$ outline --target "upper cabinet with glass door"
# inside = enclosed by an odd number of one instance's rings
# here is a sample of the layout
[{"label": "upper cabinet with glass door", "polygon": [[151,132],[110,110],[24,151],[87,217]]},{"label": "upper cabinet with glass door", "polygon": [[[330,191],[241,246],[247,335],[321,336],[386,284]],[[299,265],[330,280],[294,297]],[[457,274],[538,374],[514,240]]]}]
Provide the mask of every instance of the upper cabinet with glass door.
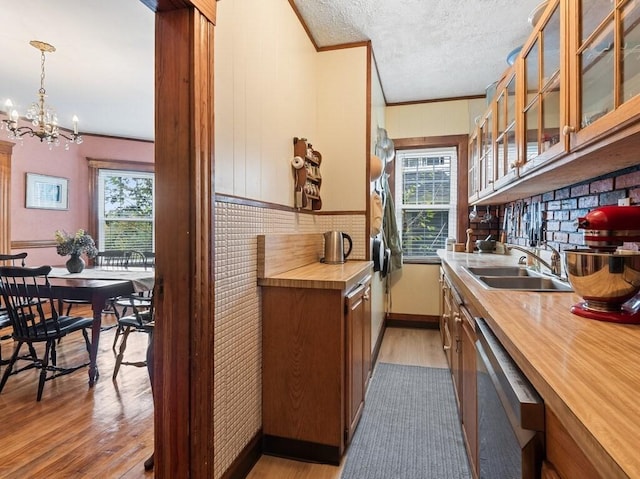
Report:
[{"label": "upper cabinet with glass door", "polygon": [[507,70],[504,80],[499,85],[496,93],[495,112],[495,124],[496,128],[495,147],[495,174],[494,189],[500,188],[517,178],[518,153],[517,149],[516,130],[516,82],[515,69]]},{"label": "upper cabinet with glass door", "polygon": [[479,196],[482,197],[486,196],[494,191],[495,169],[493,142],[494,134],[494,128],[492,111],[491,107],[480,120],[479,131],[479,157],[478,170]]},{"label": "upper cabinet with glass door", "polygon": [[640,118],[640,0],[571,0],[577,14],[574,18],[575,24],[571,29],[574,35],[571,39],[571,60],[575,81],[575,89],[572,95],[571,117],[566,129],[571,136],[571,149],[575,150],[600,140]]},{"label": "upper cabinet with glass door", "polygon": [[468,200],[471,204],[479,199],[480,186],[479,179],[479,173],[480,139],[479,128],[475,128],[471,135],[469,143],[468,160]]},{"label": "upper cabinet with glass door", "polygon": [[[550,0],[515,63],[514,73],[507,71],[487,112],[480,117],[470,145],[469,184],[469,202],[476,204],[505,201],[559,188],[628,167],[637,165],[640,148],[640,0]],[[511,113],[515,101],[515,119]]]},{"label": "upper cabinet with glass door", "polygon": [[520,176],[550,161],[565,153],[565,144],[562,140],[562,127],[565,123],[566,86],[562,80],[565,74],[563,67],[563,43],[562,39],[563,25],[561,21],[563,15],[560,0],[554,0],[549,3],[540,21],[538,29],[523,48],[522,75],[522,87],[524,103],[522,107],[523,140],[521,144],[521,156],[518,162]]}]

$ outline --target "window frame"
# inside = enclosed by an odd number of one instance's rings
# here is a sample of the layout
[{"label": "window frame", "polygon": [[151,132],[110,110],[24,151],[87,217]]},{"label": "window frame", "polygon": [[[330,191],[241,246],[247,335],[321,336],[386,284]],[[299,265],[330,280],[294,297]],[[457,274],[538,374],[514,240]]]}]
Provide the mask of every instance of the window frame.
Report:
[{"label": "window frame", "polygon": [[[94,238],[98,238],[99,226],[99,170],[115,170],[133,172],[155,173],[155,165],[151,163],[121,160],[96,159],[88,158],[89,176],[89,194],[90,198],[89,213],[89,224],[90,232]],[[98,245],[98,250],[104,250],[103,245]]]},{"label": "window frame", "polygon": [[[444,248],[446,238],[452,235],[448,232],[455,229],[456,219],[457,198],[455,194],[457,189],[457,151],[455,147],[404,150],[396,151],[396,176],[403,187],[397,191],[395,200],[397,224],[401,225],[400,231],[404,257],[409,259],[432,258],[437,256],[436,250]],[[434,237],[424,229],[416,225],[416,229],[406,224],[409,230],[405,231],[405,223],[423,218],[423,214],[430,225],[439,230]],[[424,254],[410,254],[408,246],[416,240],[419,245],[411,246]],[[431,202],[420,201],[431,197]],[[438,242],[442,242],[442,247],[438,247]],[[441,231],[447,226],[446,232]],[[428,251],[422,251],[425,247]]]},{"label": "window frame", "polygon": [[[449,234],[455,233],[458,242],[462,242],[465,237],[468,224],[468,213],[469,205],[467,193],[468,185],[468,150],[469,134],[449,135],[425,137],[393,138],[395,150],[404,150],[455,147],[457,152],[457,189],[455,219],[456,231],[450,231]],[[428,263],[433,262],[433,257],[407,257],[403,256],[403,263]],[[389,179],[390,193],[395,199],[396,175],[395,164],[394,168],[389,168]]]}]

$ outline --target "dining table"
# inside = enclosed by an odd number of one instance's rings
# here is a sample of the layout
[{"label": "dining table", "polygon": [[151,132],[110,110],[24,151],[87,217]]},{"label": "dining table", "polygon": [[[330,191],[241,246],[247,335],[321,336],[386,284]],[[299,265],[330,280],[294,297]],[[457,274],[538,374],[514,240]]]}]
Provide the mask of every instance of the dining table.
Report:
[{"label": "dining table", "polygon": [[58,299],[82,300],[91,304],[93,318],[89,370],[89,386],[92,387],[99,376],[97,365],[97,357],[100,335],[102,328],[102,312],[110,298],[140,292],[152,290],[155,282],[155,273],[154,269],[134,268],[123,269],[87,267],[78,273],[70,273],[65,267],[52,267],[52,272],[48,275],[52,293]]}]

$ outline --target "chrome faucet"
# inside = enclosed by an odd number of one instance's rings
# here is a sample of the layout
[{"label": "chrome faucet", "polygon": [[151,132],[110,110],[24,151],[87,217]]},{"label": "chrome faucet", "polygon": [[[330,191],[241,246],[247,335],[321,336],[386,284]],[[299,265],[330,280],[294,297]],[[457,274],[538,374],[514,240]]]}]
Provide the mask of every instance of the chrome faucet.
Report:
[{"label": "chrome faucet", "polygon": [[550,264],[543,259],[537,254],[535,252],[531,251],[525,247],[523,247],[516,245],[507,244],[506,247],[508,251],[515,249],[523,252],[537,261],[550,270],[551,274],[560,278],[561,276],[561,256],[558,250],[554,248],[547,243],[542,243],[551,249],[552,253],[550,261]]}]

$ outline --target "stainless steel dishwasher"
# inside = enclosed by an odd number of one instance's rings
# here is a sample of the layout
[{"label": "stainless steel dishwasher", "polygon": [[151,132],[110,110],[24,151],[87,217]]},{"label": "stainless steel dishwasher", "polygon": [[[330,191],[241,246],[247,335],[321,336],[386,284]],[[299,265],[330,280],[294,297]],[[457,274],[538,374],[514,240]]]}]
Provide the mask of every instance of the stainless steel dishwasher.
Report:
[{"label": "stainless steel dishwasher", "polygon": [[483,319],[476,318],[478,339],[476,343],[477,359],[478,429],[478,442],[479,478],[484,479],[530,479],[539,478],[543,456],[544,404],[540,397],[516,365]]}]

